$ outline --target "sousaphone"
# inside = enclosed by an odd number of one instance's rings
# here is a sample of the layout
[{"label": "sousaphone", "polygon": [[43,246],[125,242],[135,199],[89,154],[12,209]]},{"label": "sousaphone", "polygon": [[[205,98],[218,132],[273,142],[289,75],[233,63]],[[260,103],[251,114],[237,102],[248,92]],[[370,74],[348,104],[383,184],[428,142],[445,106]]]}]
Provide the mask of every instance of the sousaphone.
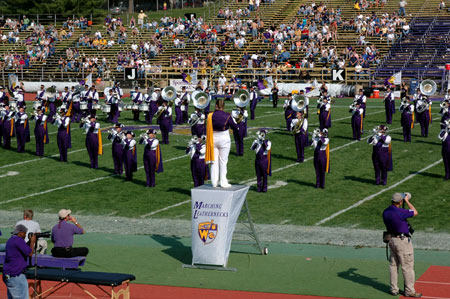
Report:
[{"label": "sousaphone", "polygon": [[248,91],[244,89],[239,89],[239,90],[235,92],[233,96],[233,100],[236,106],[241,107],[245,107],[249,104],[250,100],[250,95]]},{"label": "sousaphone", "polygon": [[199,91],[194,91],[191,96],[192,96],[194,108],[195,107],[199,109],[204,109],[209,105],[210,101],[209,97],[205,92]]}]

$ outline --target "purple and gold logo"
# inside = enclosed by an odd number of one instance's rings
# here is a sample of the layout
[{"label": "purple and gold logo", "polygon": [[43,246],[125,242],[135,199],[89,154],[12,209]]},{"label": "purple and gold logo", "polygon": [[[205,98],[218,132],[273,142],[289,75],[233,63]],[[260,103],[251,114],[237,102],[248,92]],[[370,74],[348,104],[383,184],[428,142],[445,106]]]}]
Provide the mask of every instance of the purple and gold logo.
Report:
[{"label": "purple and gold logo", "polygon": [[209,222],[203,222],[198,224],[198,233],[200,238],[203,242],[205,245],[210,243],[214,241],[217,235],[218,231],[218,225],[214,223],[214,219]]}]

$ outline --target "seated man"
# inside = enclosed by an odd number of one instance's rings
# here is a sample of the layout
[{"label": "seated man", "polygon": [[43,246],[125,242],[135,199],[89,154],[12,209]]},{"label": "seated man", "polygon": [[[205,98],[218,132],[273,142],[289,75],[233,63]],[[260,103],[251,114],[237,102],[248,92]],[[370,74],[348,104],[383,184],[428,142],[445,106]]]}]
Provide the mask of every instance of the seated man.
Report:
[{"label": "seated man", "polygon": [[[61,209],[58,214],[59,218],[59,223],[54,226],[52,230],[52,242],[54,243],[54,247],[51,252],[53,256],[58,257],[66,257],[87,256],[88,252],[89,252],[88,248],[83,247],[77,248],[72,247],[74,241],[73,236],[75,234],[83,234],[86,232],[82,227],[77,221],[75,217],[71,216],[71,210]],[[73,223],[74,224],[70,224],[69,221]]]},{"label": "seated man", "polygon": [[[28,230],[26,235],[25,238],[25,242],[28,243],[29,241],[29,234],[31,233],[35,234],[36,233],[40,233],[41,231],[40,226],[38,222],[32,220],[34,215],[33,211],[31,210],[24,210],[23,219],[24,220],[17,221],[16,226],[20,224],[24,225]],[[40,237],[37,241],[37,253],[41,254],[45,254],[47,249],[47,241]]]}]

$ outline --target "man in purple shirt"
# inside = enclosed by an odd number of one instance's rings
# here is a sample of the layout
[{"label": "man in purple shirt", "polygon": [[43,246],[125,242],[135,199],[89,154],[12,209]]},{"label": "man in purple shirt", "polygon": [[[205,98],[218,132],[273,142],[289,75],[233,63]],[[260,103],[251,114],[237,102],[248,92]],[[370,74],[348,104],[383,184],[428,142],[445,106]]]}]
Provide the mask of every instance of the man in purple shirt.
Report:
[{"label": "man in purple shirt", "polygon": [[[58,214],[59,218],[59,222],[52,229],[52,242],[54,243],[54,247],[51,252],[53,256],[58,257],[67,257],[86,256],[89,252],[88,248],[82,247],[76,248],[72,247],[74,240],[73,235],[78,234],[83,234],[86,232],[82,227],[77,221],[75,217],[71,216],[71,210],[61,209]],[[74,224],[68,223],[70,222]]]},{"label": "man in purple shirt", "polygon": [[6,256],[3,271],[3,280],[7,288],[7,295],[8,299],[29,299],[28,284],[24,271],[26,270],[27,262],[27,257],[32,256],[33,254],[33,250],[36,240],[35,234],[31,238],[30,245],[27,245],[24,240],[28,229],[24,225],[20,224],[15,227],[15,228],[10,239],[6,242]]},{"label": "man in purple shirt", "polygon": [[[390,249],[390,291],[392,295],[399,295],[398,280],[398,269],[401,264],[405,288],[404,293],[405,297],[421,297],[422,293],[417,293],[414,288],[415,279],[414,266],[414,252],[411,240],[411,236],[412,232],[410,226],[407,221],[407,219],[418,215],[418,213],[414,206],[410,203],[411,193],[394,193],[392,197],[392,205],[385,209],[382,216],[387,232],[391,234],[392,237],[388,244]],[[402,206],[405,202],[408,205],[409,209],[403,209]]]}]

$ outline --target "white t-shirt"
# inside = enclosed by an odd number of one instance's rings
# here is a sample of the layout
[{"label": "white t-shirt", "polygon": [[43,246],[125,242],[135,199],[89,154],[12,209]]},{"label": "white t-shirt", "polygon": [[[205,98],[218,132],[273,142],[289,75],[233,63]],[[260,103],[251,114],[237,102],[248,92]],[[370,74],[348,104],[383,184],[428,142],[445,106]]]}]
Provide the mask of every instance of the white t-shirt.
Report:
[{"label": "white t-shirt", "polygon": [[40,226],[36,221],[31,220],[27,220],[23,219],[25,220],[21,220],[16,223],[16,226],[20,224],[24,225],[28,229],[27,233],[25,237],[25,242],[27,242],[29,241],[28,234],[31,233],[41,233]]}]

